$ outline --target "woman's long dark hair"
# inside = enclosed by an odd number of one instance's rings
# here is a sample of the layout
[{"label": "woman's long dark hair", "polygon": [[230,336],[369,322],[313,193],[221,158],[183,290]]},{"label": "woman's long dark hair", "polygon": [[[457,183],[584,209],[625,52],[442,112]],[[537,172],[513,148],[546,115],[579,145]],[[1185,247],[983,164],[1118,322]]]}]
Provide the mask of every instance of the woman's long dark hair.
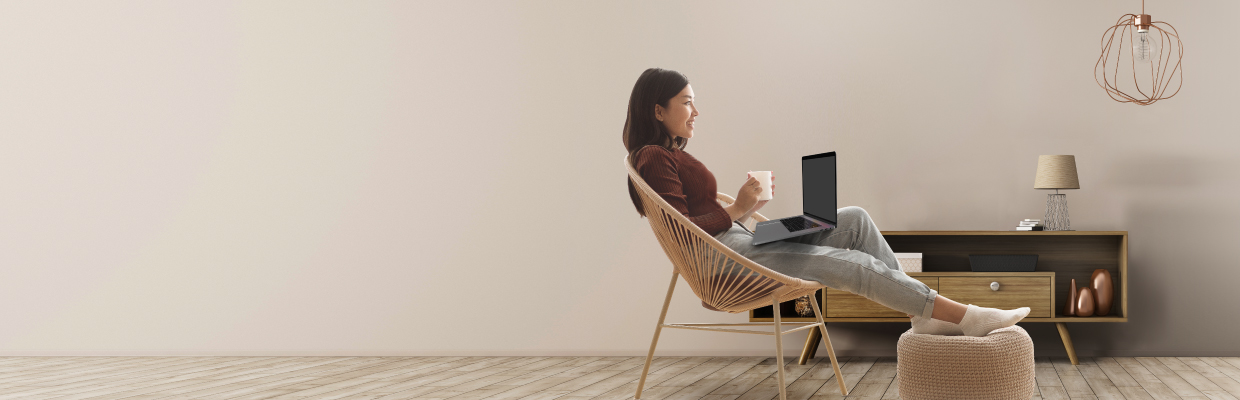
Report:
[{"label": "woman's long dark hair", "polygon": [[[635,84],[630,98],[622,138],[629,155],[630,162],[636,162],[636,152],[648,145],[658,145],[670,150],[674,147],[683,150],[688,142],[686,138],[672,137],[663,123],[655,118],[655,104],[668,108],[670,100],[682,91],[690,83],[686,76],[676,71],[657,68],[649,68],[642,73]],[[646,216],[640,198],[632,181],[626,177],[629,194],[639,215]]]}]

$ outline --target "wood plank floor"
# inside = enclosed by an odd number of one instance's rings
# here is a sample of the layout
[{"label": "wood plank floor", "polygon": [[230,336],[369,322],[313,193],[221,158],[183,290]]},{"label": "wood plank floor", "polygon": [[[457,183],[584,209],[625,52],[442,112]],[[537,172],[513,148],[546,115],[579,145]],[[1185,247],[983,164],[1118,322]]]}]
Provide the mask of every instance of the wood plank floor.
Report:
[{"label": "wood plank floor", "polygon": [[[56,400],[104,399],[339,399],[574,400],[595,399],[613,400],[632,399],[644,358],[638,357],[0,357],[0,399]],[[1075,367],[1066,359],[1036,358],[1037,399],[1152,399],[1215,400],[1240,398],[1240,357],[1084,357]],[[758,357],[656,357],[642,399],[770,400],[778,397],[774,359]],[[898,399],[895,358],[841,357],[843,380],[850,391],[848,399]],[[826,358],[816,358],[801,367],[788,358],[787,376],[789,400],[839,400],[837,378]]]}]

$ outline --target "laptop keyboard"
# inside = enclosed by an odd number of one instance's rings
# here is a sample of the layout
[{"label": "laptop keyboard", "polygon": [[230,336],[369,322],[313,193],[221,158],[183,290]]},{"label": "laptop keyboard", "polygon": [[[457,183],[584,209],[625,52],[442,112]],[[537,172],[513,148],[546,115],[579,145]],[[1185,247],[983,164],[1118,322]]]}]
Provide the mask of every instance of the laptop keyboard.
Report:
[{"label": "laptop keyboard", "polygon": [[819,227],[820,225],[801,217],[797,217],[795,218],[780,219],[780,222],[787,228],[789,232],[795,232]]}]

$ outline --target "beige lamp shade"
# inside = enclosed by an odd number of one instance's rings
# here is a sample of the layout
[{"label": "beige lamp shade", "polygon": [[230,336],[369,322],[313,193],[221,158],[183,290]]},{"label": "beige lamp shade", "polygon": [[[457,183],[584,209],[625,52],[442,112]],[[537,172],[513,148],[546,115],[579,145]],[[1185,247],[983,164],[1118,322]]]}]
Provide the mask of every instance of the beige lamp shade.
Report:
[{"label": "beige lamp shade", "polygon": [[1039,155],[1038,164],[1035,182],[1035,189],[1080,189],[1079,185],[1074,155]]}]

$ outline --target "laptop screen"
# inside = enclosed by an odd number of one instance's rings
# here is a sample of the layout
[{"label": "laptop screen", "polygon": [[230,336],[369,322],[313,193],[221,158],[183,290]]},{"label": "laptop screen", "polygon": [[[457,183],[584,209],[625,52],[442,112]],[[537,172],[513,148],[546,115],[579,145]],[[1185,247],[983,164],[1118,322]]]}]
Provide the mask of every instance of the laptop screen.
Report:
[{"label": "laptop screen", "polygon": [[803,207],[804,213],[820,220],[824,220],[833,224],[837,223],[837,211],[836,152],[830,152],[802,157]]}]

